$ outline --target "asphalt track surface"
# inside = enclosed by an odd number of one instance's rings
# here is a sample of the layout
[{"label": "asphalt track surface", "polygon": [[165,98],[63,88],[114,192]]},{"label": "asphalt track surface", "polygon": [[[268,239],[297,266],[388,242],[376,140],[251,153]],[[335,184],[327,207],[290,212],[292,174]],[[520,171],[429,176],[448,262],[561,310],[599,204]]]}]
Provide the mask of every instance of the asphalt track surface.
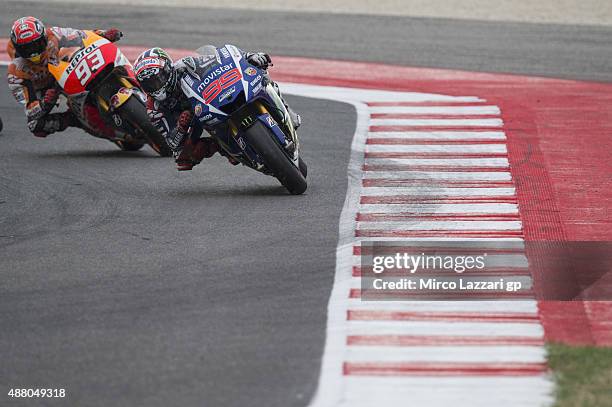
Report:
[{"label": "asphalt track surface", "polygon": [[[0,142],[0,376],[4,397],[9,387],[64,387],[69,393],[68,405],[144,405],[271,406],[305,406],[316,388],[326,325],[326,309],[333,278],[339,215],[346,192],[346,169],[356,115],[350,106],[312,99],[288,98],[303,117],[303,154],[310,167],[310,188],[304,197],[288,197],[274,179],[228,164],[218,157],[205,162],[190,173],[176,173],[171,160],[155,157],[150,150],[124,154],[108,143],[71,130],[39,141],[27,133],[21,110],[2,85],[0,115],[5,123]],[[0,25],[7,33],[13,18],[32,13],[53,24],[83,28],[119,26],[126,32],[125,43],[194,48],[202,43],[235,43],[245,49],[265,49],[274,54],[362,60],[411,65],[528,74],[611,81],[610,28],[335,15],[77,6],[59,6],[6,2],[1,5]]]}]

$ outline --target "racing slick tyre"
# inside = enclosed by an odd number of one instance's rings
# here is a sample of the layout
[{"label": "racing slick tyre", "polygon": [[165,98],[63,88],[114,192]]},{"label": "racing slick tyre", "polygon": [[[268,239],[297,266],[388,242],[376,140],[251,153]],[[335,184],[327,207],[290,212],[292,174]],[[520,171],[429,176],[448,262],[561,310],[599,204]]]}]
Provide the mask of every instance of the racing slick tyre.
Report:
[{"label": "racing slick tyre", "polygon": [[307,188],[307,183],[304,177],[298,168],[291,162],[289,158],[278,144],[273,139],[273,135],[261,122],[257,122],[248,129],[245,136],[249,145],[260,155],[266,166],[289,192],[294,195],[299,195],[305,192]]},{"label": "racing slick tyre", "polygon": [[298,161],[299,167],[299,169],[304,178],[307,178],[307,166],[305,162],[303,161],[301,157],[299,157],[299,163]]},{"label": "racing slick tyre", "polygon": [[153,125],[150,120],[147,113],[146,108],[136,97],[130,97],[118,110],[118,112],[124,119],[129,121],[132,125],[140,130],[144,134],[150,142],[151,147],[161,156],[166,157],[172,156],[172,151],[166,142],[164,138]]}]

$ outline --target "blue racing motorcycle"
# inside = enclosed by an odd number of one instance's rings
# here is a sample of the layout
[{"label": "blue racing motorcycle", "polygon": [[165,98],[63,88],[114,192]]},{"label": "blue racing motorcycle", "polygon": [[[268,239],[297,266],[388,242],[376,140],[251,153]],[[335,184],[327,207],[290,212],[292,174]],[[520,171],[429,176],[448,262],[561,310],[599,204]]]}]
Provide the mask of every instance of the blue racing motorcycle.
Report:
[{"label": "blue racing motorcycle", "polygon": [[187,73],[181,80],[180,86],[191,102],[195,124],[208,131],[218,142],[223,154],[257,171],[276,177],[291,194],[303,194],[307,188],[307,167],[299,155],[299,143],[297,134],[287,110],[278,94],[275,90],[266,72],[248,63],[241,50],[231,44],[223,47],[204,46],[196,51],[203,57],[192,58],[193,66],[188,66]]}]

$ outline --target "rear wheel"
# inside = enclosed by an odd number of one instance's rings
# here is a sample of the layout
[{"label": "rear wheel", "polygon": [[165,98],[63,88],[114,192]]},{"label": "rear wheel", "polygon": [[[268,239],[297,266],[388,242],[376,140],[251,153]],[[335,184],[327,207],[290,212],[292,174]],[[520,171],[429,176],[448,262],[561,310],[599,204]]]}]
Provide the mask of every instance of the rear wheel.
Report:
[{"label": "rear wheel", "polygon": [[164,138],[150,121],[145,107],[142,102],[133,96],[129,98],[126,102],[117,109],[118,113],[125,119],[129,121],[132,125],[140,130],[147,138],[151,147],[161,156],[168,157],[172,155],[172,151],[167,144]]},{"label": "rear wheel", "polygon": [[270,169],[281,183],[291,194],[298,195],[304,193],[307,188],[307,182],[299,169],[294,165],[276,142],[272,139],[273,135],[262,123],[256,122],[253,126],[248,129],[245,136],[248,142],[261,157],[268,169]]}]

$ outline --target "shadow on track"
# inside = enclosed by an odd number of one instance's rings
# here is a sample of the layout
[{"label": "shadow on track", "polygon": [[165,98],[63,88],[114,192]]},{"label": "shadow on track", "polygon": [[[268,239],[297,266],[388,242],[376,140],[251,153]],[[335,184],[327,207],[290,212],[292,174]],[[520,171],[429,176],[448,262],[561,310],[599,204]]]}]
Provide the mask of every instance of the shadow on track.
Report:
[{"label": "shadow on track", "polygon": [[148,151],[133,151],[111,150],[104,150],[100,151],[92,150],[77,150],[75,151],[58,151],[29,154],[27,154],[33,158],[48,159],[80,158],[98,158],[111,159],[116,158],[120,159],[125,158],[136,158],[145,159],[164,158],[153,154],[153,152],[149,153]]},{"label": "shadow on track", "polygon": [[283,186],[279,185],[254,186],[244,187],[235,186],[213,185],[201,186],[195,189],[193,185],[188,189],[169,189],[166,191],[168,195],[177,198],[197,198],[206,197],[207,199],[216,198],[222,198],[243,196],[254,197],[292,197]]}]

